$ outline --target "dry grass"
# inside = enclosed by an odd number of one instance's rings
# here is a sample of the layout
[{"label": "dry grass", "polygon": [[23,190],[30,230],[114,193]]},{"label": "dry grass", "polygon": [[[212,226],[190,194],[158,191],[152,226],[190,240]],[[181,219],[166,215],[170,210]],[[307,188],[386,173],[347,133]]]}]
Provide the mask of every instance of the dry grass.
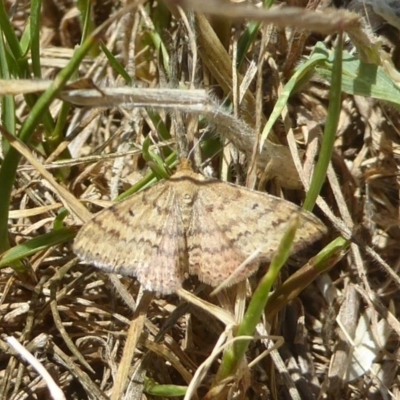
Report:
[{"label": "dry grass", "polygon": [[[36,159],[73,197],[67,201],[58,186],[53,186],[28,154],[20,162],[12,193],[9,222],[11,248],[66,225],[69,239],[33,252],[22,262],[30,273],[1,269],[0,276],[0,399],[48,399],[48,387],[29,362],[25,362],[6,344],[6,336],[14,336],[46,368],[67,399],[150,398],[176,396],[190,384],[197,387],[189,398],[310,399],[319,398],[362,399],[399,398],[399,282],[396,278],[399,264],[399,116],[396,110],[370,98],[343,94],[332,164],[321,195],[337,219],[332,220],[318,208],[316,212],[330,229],[325,244],[346,232],[353,232],[353,246],[329,272],[320,276],[274,317],[263,320],[234,378],[227,385],[231,392],[210,391],[222,357],[216,350],[232,338],[232,326],[241,318],[260,274],[247,285],[238,285],[216,296],[210,296],[211,289],[192,279],[185,283],[188,291],[158,299],[142,292],[134,279],[108,275],[78,261],[71,249],[71,236],[89,212],[79,208],[79,198],[92,214],[134,184],[144,186],[143,176],[150,171],[145,161],[154,154],[165,160],[177,149],[180,153],[194,147],[194,158],[199,165],[205,161],[220,178],[251,185],[301,204],[305,195],[287,144],[294,144],[307,172],[311,170],[327,116],[328,90],[325,80],[314,77],[298,88],[285,109],[286,118],[278,120],[261,155],[255,155],[257,141],[282,89],[302,57],[310,54],[317,41],[324,40],[329,48],[336,37],[267,25],[254,37],[239,70],[231,71],[237,43],[249,22],[233,22],[222,16],[209,18],[185,14],[171,5],[144,4],[140,9],[115,20],[100,38],[133,79],[128,85],[98,48],[79,65],[79,77],[91,78],[98,89],[117,87],[207,89],[199,93],[199,109],[190,95],[180,94],[172,107],[170,98],[148,100],[144,90],[141,99],[152,108],[136,108],[119,98],[111,105],[99,107],[70,107],[56,143],[44,142],[44,131],[38,129],[29,146]],[[77,10],[67,3],[45,3],[40,50],[43,77],[51,80],[66,65],[82,35]],[[116,2],[95,2],[93,23],[99,24],[122,5]],[[30,113],[22,95],[16,97],[17,129]],[[14,30],[22,33],[26,18],[26,7],[14,14]],[[56,99],[49,108],[54,118],[60,118],[61,101]],[[282,272],[282,282],[296,270],[290,265]],[[233,111],[222,108],[222,102],[229,99]],[[320,243],[309,250],[312,257],[321,247]],[[244,76],[244,97],[238,89]],[[360,355],[360,366],[350,354]],[[267,351],[264,358],[252,364],[257,357]],[[62,204],[71,206],[68,216]],[[278,350],[269,348],[276,342]],[[383,268],[391,267],[393,275]]]}]

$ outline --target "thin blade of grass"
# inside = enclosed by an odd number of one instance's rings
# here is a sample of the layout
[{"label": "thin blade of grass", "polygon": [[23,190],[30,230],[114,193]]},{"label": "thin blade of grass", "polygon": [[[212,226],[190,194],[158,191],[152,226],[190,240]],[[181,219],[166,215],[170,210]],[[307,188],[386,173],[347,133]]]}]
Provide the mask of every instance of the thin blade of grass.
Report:
[{"label": "thin blade of grass", "polygon": [[282,308],[299,295],[299,293],[315,280],[320,275],[326,272],[336,264],[346,253],[349,247],[350,243],[343,238],[339,237],[329,244],[323,250],[310,260],[307,264],[292,275],[278,288],[271,294],[265,309],[265,316],[269,319],[275,316]]},{"label": "thin blade of grass", "polygon": [[273,110],[267,122],[264,127],[261,137],[260,142],[260,149],[262,149],[264,145],[273,126],[280,116],[287,105],[290,96],[298,83],[306,76],[310,74],[314,70],[316,66],[320,64],[328,58],[328,53],[324,54],[321,52],[314,52],[307,61],[300,66],[292,76],[285,86],[275,105]]},{"label": "thin blade of grass", "polygon": [[145,377],[145,385],[144,392],[148,394],[153,396],[166,397],[180,397],[185,395],[187,390],[186,386],[171,385],[159,384],[153,380]]},{"label": "thin blade of grass", "polygon": [[32,69],[33,73],[36,78],[40,78],[41,76],[40,48],[40,34],[41,14],[42,0],[32,0],[31,4],[30,21],[30,45],[31,53]]},{"label": "thin blade of grass", "polygon": [[[116,202],[124,199],[143,189],[156,182],[156,175],[153,171],[148,174],[142,179],[123,193],[116,198]],[[168,167],[172,169],[177,163],[177,157],[175,153],[172,153],[164,162]],[[166,174],[160,170],[160,176],[164,176]]]},{"label": "thin blade of grass", "polygon": [[312,179],[303,207],[306,210],[311,211],[314,206],[326,177],[328,167],[332,157],[341,108],[341,93],[342,71],[343,33],[338,33],[338,42],[335,51],[335,57],[333,63],[331,87],[329,94],[329,102],[328,113],[319,156]]},{"label": "thin blade of grass", "polygon": [[16,262],[53,246],[67,242],[73,239],[76,233],[75,230],[68,228],[62,228],[34,238],[11,248],[5,252],[0,257],[0,269],[7,267]]},{"label": "thin blade of grass", "polygon": [[[299,224],[299,217],[295,216],[288,224],[288,227],[280,243],[280,245],[274,257],[266,274],[258,286],[251,300],[242,322],[238,327],[236,336],[252,336],[260,319],[268,300],[271,289],[278,276],[280,270],[288,258],[290,253],[291,246],[293,242],[297,228]],[[250,341],[237,341],[230,349],[224,353],[216,379],[214,382],[214,386],[232,374],[240,363],[247,349]]]},{"label": "thin blade of grass", "polygon": [[111,66],[112,66],[125,81],[128,85],[132,85],[133,84],[133,80],[132,78],[122,65],[116,58],[108,49],[104,44],[100,44],[101,48],[105,55],[109,61]]}]

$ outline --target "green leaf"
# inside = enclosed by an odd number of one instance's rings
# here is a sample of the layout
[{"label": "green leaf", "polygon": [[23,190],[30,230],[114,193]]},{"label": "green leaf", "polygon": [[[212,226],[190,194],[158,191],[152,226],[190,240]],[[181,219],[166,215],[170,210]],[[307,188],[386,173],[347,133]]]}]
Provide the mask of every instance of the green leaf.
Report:
[{"label": "green leaf", "polygon": [[5,252],[0,257],[0,269],[7,267],[26,257],[33,255],[40,251],[45,250],[52,246],[64,243],[74,238],[76,233],[74,230],[67,228],[63,228],[34,238],[11,248]]},{"label": "green leaf", "polygon": [[312,179],[303,207],[306,210],[311,211],[321,190],[322,186],[325,181],[328,168],[333,153],[342,102],[341,97],[342,68],[343,42],[343,34],[339,33],[338,36],[338,42],[334,54],[332,74],[332,81],[329,93],[329,102],[327,118],[323,135],[320,153],[313,175]]},{"label": "green leaf", "polygon": [[260,143],[260,149],[262,149],[270,131],[275,123],[281,115],[288,102],[289,98],[298,84],[302,82],[303,79],[313,72],[316,66],[327,60],[328,56],[327,51],[322,51],[325,49],[317,43],[315,50],[307,61],[300,65],[286,85],[285,85],[265,126],[262,133]]},{"label": "green leaf", "polygon": [[133,84],[133,80],[131,76],[128,73],[123,66],[108,49],[104,44],[101,44],[101,48],[104,53],[109,61],[111,66],[112,66],[117,73],[123,78],[128,85],[132,85]]},{"label": "green leaf", "polygon": [[[277,278],[282,267],[288,258],[293,241],[300,221],[298,215],[288,222],[288,227],[272,260],[268,270],[255,291],[242,321],[237,329],[236,337],[249,336],[253,336],[257,325],[260,320],[270,295],[271,289]],[[249,340],[241,340],[234,343],[232,347],[225,352],[217,376],[214,386],[234,372],[244,356],[250,342]]]},{"label": "green leaf", "polygon": [[[347,52],[343,52],[343,59],[342,91],[348,94],[364,96],[384,101],[388,103],[397,109],[400,109],[400,88],[395,84],[393,76],[398,73],[390,63],[386,61],[383,62],[384,67],[378,65],[365,63]],[[330,58],[316,68],[316,72],[327,80],[332,81],[332,66],[331,56],[332,52],[330,51]]]},{"label": "green leaf", "polygon": [[158,384],[153,380],[145,377],[145,386],[144,391],[148,394],[153,396],[166,397],[180,397],[185,395],[187,390],[186,386],[171,385]]}]

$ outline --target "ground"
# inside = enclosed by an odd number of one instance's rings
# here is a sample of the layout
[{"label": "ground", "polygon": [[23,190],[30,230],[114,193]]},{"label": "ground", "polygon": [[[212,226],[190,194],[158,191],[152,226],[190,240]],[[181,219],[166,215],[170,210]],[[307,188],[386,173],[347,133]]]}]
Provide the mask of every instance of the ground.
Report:
[{"label": "ground", "polygon": [[[0,174],[0,399],[49,398],[81,399],[156,398],[185,398],[286,399],[383,399],[399,397],[399,276],[399,105],[399,34],[394,11],[389,21],[374,6],[385,2],[294,0],[280,4],[303,9],[275,8],[264,12],[259,5],[198,1],[177,3],[96,1],[92,3],[45,1],[40,11],[40,2],[2,3],[0,10],[0,75],[2,144]],[[75,257],[73,238],[93,214],[129,195],[153,186],[154,206],[164,210],[162,189],[182,156],[190,158],[194,169],[201,174],[283,198],[312,212],[327,228],[303,242],[302,251],[291,256],[281,269],[262,260],[259,271],[247,280],[212,294],[213,288],[191,275],[176,293],[162,295],[141,290],[136,278],[109,273]],[[168,248],[167,265],[184,264],[190,250],[185,245],[189,229],[177,254],[170,247],[180,230],[163,230],[162,226],[136,233],[138,244],[143,236],[153,246]],[[260,234],[251,236],[256,221],[250,218],[246,227],[246,195],[238,195],[244,206],[229,202],[222,191],[217,201],[229,216],[225,230],[242,220],[251,244],[259,244]],[[209,268],[218,272],[227,256],[241,249],[233,239],[220,254],[222,240],[208,224],[204,231],[210,233]],[[270,243],[295,208],[279,201],[266,219],[265,242]],[[151,252],[110,243],[95,252],[123,252],[147,261]],[[124,232],[131,233],[127,208],[107,224],[114,233],[116,220],[128,221]],[[54,388],[35,368],[40,365],[50,373]],[[283,257],[289,245],[287,241],[272,253]],[[267,197],[261,194],[250,204],[254,208]],[[210,216],[218,206],[208,205]],[[153,245],[160,235],[165,242]],[[245,334],[251,341],[236,340]],[[135,209],[144,203],[134,199]],[[35,357],[26,361],[26,351]],[[283,219],[280,208],[288,210]],[[101,241],[101,231],[94,236]]]}]

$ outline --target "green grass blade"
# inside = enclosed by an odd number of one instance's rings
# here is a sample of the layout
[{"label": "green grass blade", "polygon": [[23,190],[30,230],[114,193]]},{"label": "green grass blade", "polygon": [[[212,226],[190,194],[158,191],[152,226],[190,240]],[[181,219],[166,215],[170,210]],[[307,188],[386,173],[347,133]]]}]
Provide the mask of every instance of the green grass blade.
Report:
[{"label": "green grass blade", "polygon": [[340,236],[328,245],[319,253],[314,257],[303,267],[290,276],[286,281],[271,294],[265,309],[265,316],[269,319],[273,317],[285,306],[296,297],[297,297],[299,293],[309,285],[321,274],[326,272],[340,260],[346,253],[350,245],[350,243]]},{"label": "green grass blade", "polygon": [[31,239],[8,250],[0,256],[0,269],[16,263],[24,258],[37,253],[37,252],[45,250],[52,246],[64,243],[71,240],[75,237],[76,232],[69,228],[62,228]]},{"label": "green grass blade", "polygon": [[[285,263],[289,256],[291,248],[299,222],[299,217],[295,215],[295,218],[289,222],[288,227],[282,239],[279,247],[273,259],[267,272],[254,293],[242,322],[238,327],[236,336],[253,336],[257,325],[259,322],[268,300],[271,289],[278,276],[281,269]],[[231,375],[234,372],[244,356],[250,342],[247,340],[241,340],[234,343],[234,345],[224,353],[219,371],[218,372],[216,382],[217,383]]]},{"label": "green grass blade", "polygon": [[328,113],[322,141],[321,149],[318,160],[306,198],[303,207],[306,210],[312,211],[325,179],[328,167],[332,157],[342,102],[341,99],[342,66],[343,36],[340,32],[338,35],[338,42],[335,51],[335,57],[333,63],[332,77],[331,86],[329,94],[329,100]]},{"label": "green grass blade", "polygon": [[[119,196],[117,197],[116,201],[120,201],[147,187],[153,183],[156,182],[156,173],[152,172],[148,174],[142,179],[137,183],[130,188]],[[173,153],[165,160],[165,164],[169,166],[168,167],[172,169],[176,164],[177,162],[177,157],[175,153]],[[163,175],[161,172],[161,176]]]},{"label": "green grass blade", "polygon": [[[40,96],[30,112],[21,128],[19,136],[23,142],[28,144],[36,128],[49,108],[51,104],[63,87],[78,68],[83,59],[88,52],[96,43],[96,36],[90,36],[81,47],[78,47],[67,66],[61,70],[48,90]],[[20,155],[14,148],[10,148],[4,159],[4,161],[0,169],[0,186],[2,189],[2,201],[0,205],[0,252],[7,250],[9,248],[8,235],[8,212],[10,204],[10,199],[17,168],[20,159]]]},{"label": "green grass blade", "polygon": [[132,78],[128,73],[123,66],[108,49],[104,44],[101,44],[101,48],[110,63],[110,64],[118,74],[122,76],[122,77],[128,85],[132,85],[133,84],[133,80]]},{"label": "green grass blade", "polygon": [[249,48],[254,42],[258,34],[260,27],[260,23],[255,22],[251,22],[240,38],[238,42],[237,61],[237,68],[240,69],[242,65]]},{"label": "green grass blade", "polygon": [[35,77],[40,78],[41,76],[40,48],[40,32],[41,14],[42,0],[32,0],[31,4],[30,27],[30,46],[31,52],[32,70]]},{"label": "green grass blade", "polygon": [[[396,85],[400,83],[398,73],[394,68],[392,64],[388,62],[383,62],[384,66],[364,62],[344,51],[343,58],[342,91],[352,95],[358,95],[372,98],[386,102],[399,110],[400,108],[400,88]],[[332,63],[331,58],[316,68],[316,72],[324,78],[332,80]]]},{"label": "green grass blade", "polygon": [[327,60],[328,56],[327,52],[313,52],[309,59],[298,68],[287,83],[284,88],[276,103],[272,112],[264,128],[261,136],[260,145],[261,150],[273,126],[278,119],[281,115],[284,109],[287,105],[289,98],[298,84],[307,76],[312,72],[313,72],[316,66]]},{"label": "green grass blade", "polygon": [[[16,111],[15,104],[13,96],[9,95],[10,96],[2,96],[1,99],[1,117],[0,115],[2,125],[10,132],[15,135],[16,127]],[[10,72],[7,61],[5,48],[3,38],[0,34],[0,77],[3,79],[10,79]],[[2,136],[2,148],[5,155],[8,151],[10,146],[6,140]]]},{"label": "green grass blade", "polygon": [[[257,37],[261,24],[258,22],[249,22],[247,27],[243,34],[240,38],[238,42],[237,63],[237,67],[240,71],[240,69],[247,53],[249,49],[254,43]],[[264,0],[264,6],[267,10],[274,4],[274,0]]]},{"label": "green grass blade", "polygon": [[181,397],[185,395],[188,387],[175,385],[170,384],[170,385],[159,384],[152,380],[146,377],[145,380],[145,386],[144,391],[149,395],[156,396],[164,398],[175,397]]},{"label": "green grass blade", "polygon": [[12,26],[6,10],[4,6],[4,2],[0,0],[0,32],[4,33],[5,41],[9,47],[14,57],[17,62],[15,66],[18,70],[18,76],[23,77],[27,77],[30,75],[21,76],[22,73],[28,73],[29,69],[28,62],[23,56],[22,51],[20,47],[19,41]]}]

